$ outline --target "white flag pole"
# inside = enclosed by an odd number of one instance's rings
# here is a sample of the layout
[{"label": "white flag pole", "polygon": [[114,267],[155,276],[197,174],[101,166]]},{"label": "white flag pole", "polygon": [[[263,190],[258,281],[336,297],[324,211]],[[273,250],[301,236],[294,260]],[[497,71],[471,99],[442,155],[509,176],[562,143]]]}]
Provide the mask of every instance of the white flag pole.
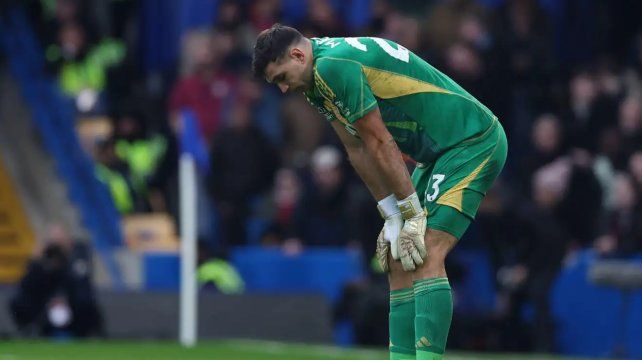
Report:
[{"label": "white flag pole", "polygon": [[180,253],[181,272],[179,336],[181,345],[187,347],[195,346],[197,338],[197,285],[196,273],[197,213],[197,185],[195,161],[190,154],[184,153],[180,156],[179,175],[180,215],[181,236]]}]

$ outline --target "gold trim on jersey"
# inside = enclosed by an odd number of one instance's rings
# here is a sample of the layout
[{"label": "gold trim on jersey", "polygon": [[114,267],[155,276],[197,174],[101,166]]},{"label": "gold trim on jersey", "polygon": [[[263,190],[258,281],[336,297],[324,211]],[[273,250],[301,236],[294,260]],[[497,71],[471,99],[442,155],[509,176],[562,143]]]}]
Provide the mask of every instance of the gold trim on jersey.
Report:
[{"label": "gold trim on jersey", "polygon": [[392,127],[407,130],[411,130],[409,131],[415,132],[417,128],[417,124],[416,122],[408,121],[401,121],[397,122],[386,122],[386,127]]},{"label": "gold trim on jersey", "polygon": [[337,106],[333,104],[330,100],[326,99],[324,99],[324,104],[325,108],[332,112],[336,119],[338,120],[345,125],[350,125],[350,124],[346,118],[342,116]]},{"label": "gold trim on jersey", "polygon": [[[462,212],[463,206],[463,190],[469,187],[470,184],[474,181],[485,166],[495,153],[497,149],[498,145],[495,145],[494,149],[488,157],[468,175],[458,183],[447,191],[437,200],[437,204],[450,206]],[[490,127],[495,128],[496,123],[493,123]],[[496,144],[499,139],[499,132],[496,139]]]},{"label": "gold trim on jersey", "polygon": [[417,93],[430,92],[450,94],[455,94],[452,92],[421,80],[383,70],[373,68],[361,65],[373,92],[378,97],[384,99],[388,99]]},{"label": "gold trim on jersey", "polygon": [[[346,125],[351,125],[350,121],[346,117],[342,115],[341,110],[334,101],[337,97],[332,89],[318,72],[317,65],[316,63],[313,68],[314,80],[315,86],[321,96],[324,100],[324,107],[334,115],[341,122]],[[364,106],[364,90],[365,86],[363,77],[361,77],[360,92],[361,90],[360,98],[361,102],[359,111],[348,115],[348,118],[361,117],[375,105],[377,104],[377,100],[373,98],[372,102]],[[361,67],[360,63],[347,59],[321,58],[320,60],[326,60],[326,59],[347,61],[356,63]]]},{"label": "gold trim on jersey", "polygon": [[341,113],[337,106],[332,102],[336,96],[329,85],[326,83],[318,72],[315,64],[314,69],[314,76],[315,84],[321,95],[324,100],[324,107],[332,113],[335,117],[338,120],[345,125],[351,125],[348,121]]},{"label": "gold trim on jersey", "polygon": [[477,177],[478,175],[490,159],[490,155],[471,173],[450,189],[446,192],[437,200],[437,204],[450,206],[456,209],[461,213],[463,209],[462,201],[463,203],[463,190],[467,188]]},{"label": "gold trim on jersey", "polygon": [[336,96],[330,86],[326,83],[318,72],[317,69],[316,64],[314,67],[314,76],[315,84],[320,93],[324,98],[332,100]]}]

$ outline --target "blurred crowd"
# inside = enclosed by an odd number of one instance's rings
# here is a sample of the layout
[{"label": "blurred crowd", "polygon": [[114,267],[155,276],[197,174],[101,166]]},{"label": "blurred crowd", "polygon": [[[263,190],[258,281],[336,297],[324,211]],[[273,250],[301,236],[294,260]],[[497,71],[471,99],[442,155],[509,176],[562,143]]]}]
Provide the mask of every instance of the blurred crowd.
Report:
[{"label": "blurred crowd", "polygon": [[[510,0],[500,1],[444,0],[398,2],[371,0],[369,21],[358,29],[328,0],[308,0],[306,15],[294,24],[305,36],[378,36],[397,41],[446,73],[495,112],[507,131],[510,151],[506,169],[483,203],[474,225],[458,246],[489,249],[501,299],[495,316],[509,320],[499,348],[552,350],[552,322],[548,308],[548,291],[561,266],[576,250],[592,248],[603,257],[624,257],[642,250],[642,22],[642,3],[633,1]],[[200,226],[201,241],[214,252],[223,253],[232,246],[248,244],[283,247],[292,253],[311,246],[329,245],[357,248],[370,259],[381,224],[373,200],[351,168],[330,127],[301,96],[284,95],[250,74],[252,46],[257,33],[284,19],[281,0],[219,1],[212,27],[192,30],[182,36],[179,60],[164,82],[147,75],[140,63],[139,8],[136,1],[110,1],[93,12],[80,0],[43,0],[32,4],[50,71],[59,77],[61,89],[75,101],[78,117],[108,115],[115,126],[112,137],[96,145],[97,176],[109,186],[120,213],[165,211],[177,216],[177,143],[184,128],[185,110],[194,115],[207,154],[200,183],[205,223]],[[526,307],[534,309],[534,320],[524,324]]]}]

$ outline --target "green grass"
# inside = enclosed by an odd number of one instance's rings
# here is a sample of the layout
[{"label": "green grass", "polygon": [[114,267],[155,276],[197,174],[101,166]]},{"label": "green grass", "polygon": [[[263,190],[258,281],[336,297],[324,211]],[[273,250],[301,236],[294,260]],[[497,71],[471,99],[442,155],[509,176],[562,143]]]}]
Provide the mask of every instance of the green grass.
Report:
[{"label": "green grass", "polygon": [[[29,359],[58,360],[108,360],[160,360],[171,359],[190,360],[194,359],[257,360],[270,360],[274,359],[289,360],[387,360],[389,354],[383,349],[345,349],[329,346],[289,344],[275,342],[234,340],[236,341],[214,341],[202,342],[192,349],[185,349],[172,342],[136,342],[114,341],[98,341],[55,343],[40,341],[12,341],[0,342],[0,360],[25,360]],[[447,356],[447,360],[509,360],[561,360],[564,358],[551,356],[535,355],[495,354],[480,354],[453,352]]]}]

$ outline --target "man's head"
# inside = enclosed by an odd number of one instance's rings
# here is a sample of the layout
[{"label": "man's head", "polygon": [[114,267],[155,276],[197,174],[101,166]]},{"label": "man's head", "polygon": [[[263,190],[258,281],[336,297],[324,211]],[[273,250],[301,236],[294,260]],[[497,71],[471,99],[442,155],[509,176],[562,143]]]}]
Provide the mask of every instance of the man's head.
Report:
[{"label": "man's head", "polygon": [[283,93],[305,91],[311,87],[313,81],[312,76],[313,56],[310,42],[300,32],[293,28],[279,24],[275,24],[270,28],[260,33],[255,43],[253,59],[253,71],[255,76],[264,78],[269,82],[277,85]]}]

